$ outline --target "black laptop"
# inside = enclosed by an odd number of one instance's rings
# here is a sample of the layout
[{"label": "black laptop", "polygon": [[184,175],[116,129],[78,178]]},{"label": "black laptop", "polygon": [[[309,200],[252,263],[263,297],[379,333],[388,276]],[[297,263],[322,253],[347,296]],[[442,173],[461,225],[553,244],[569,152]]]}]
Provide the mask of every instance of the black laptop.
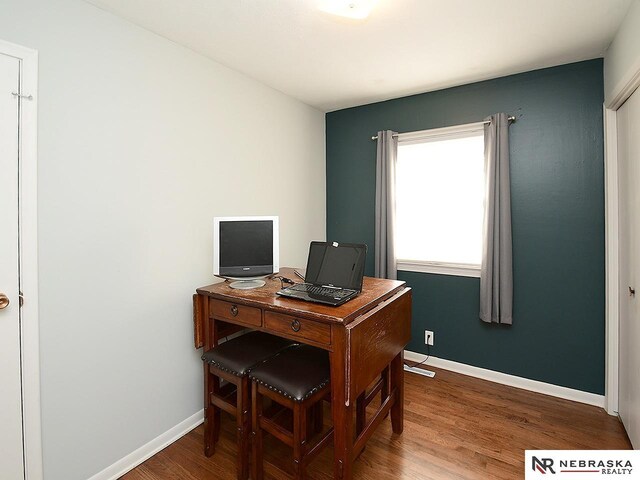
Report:
[{"label": "black laptop", "polygon": [[299,283],[283,289],[277,292],[278,295],[313,302],[337,306],[346,302],[360,293],[362,287],[367,246],[363,244],[350,244],[334,242],[319,242],[313,241],[310,245],[305,278],[305,283]]}]

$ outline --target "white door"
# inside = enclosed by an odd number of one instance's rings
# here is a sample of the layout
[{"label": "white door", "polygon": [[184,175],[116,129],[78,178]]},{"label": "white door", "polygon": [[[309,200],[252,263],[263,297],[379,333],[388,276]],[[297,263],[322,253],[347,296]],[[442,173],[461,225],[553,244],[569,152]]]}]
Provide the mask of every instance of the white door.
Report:
[{"label": "white door", "polygon": [[619,413],[634,448],[640,448],[640,282],[640,101],[640,90],[637,90],[617,111],[619,179],[619,288],[620,292],[619,305],[620,312],[619,351]]},{"label": "white door", "polygon": [[15,58],[0,53],[0,479],[24,479],[23,443],[20,332],[19,283],[18,203],[19,117],[18,99],[11,93],[18,92],[20,62]]}]

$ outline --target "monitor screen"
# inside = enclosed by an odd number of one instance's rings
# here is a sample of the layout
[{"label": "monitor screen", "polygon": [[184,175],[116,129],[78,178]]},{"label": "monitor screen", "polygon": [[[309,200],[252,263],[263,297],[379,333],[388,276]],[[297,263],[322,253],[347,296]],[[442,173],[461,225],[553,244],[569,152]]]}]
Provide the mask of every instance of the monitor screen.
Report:
[{"label": "monitor screen", "polygon": [[214,222],[214,275],[235,278],[259,277],[272,274],[278,271],[278,217],[215,217]]}]

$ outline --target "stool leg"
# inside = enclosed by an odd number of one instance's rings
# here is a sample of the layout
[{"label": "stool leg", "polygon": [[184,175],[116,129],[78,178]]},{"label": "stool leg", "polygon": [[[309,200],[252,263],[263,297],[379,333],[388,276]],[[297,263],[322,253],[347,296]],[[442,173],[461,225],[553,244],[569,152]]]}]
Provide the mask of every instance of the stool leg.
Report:
[{"label": "stool leg", "polygon": [[211,394],[219,390],[219,378],[211,373],[209,365],[205,363],[204,366],[205,371],[204,376],[204,407],[205,411],[204,420],[204,452],[207,457],[212,456],[215,451],[215,445],[219,438],[220,424],[220,409],[210,403]]},{"label": "stool leg", "polygon": [[307,428],[307,432],[308,437],[312,437],[312,436],[321,432],[323,428],[324,422],[324,418],[322,405],[323,401],[319,401],[310,408],[307,409],[307,414],[306,416],[308,425]]},{"label": "stool leg", "polygon": [[[389,395],[389,379],[390,381],[389,374],[389,366],[387,366],[382,372],[382,377],[383,383],[381,391],[381,402],[385,401]],[[388,417],[389,413],[385,416],[385,420]]]},{"label": "stool leg", "polygon": [[302,480],[304,477],[304,469],[302,460],[304,455],[303,448],[307,433],[307,412],[302,403],[298,402],[294,403],[293,416],[293,450],[294,472],[294,480]]},{"label": "stool leg", "polygon": [[262,416],[263,404],[262,396],[260,394],[258,390],[258,384],[255,382],[252,383],[252,422],[253,434],[252,457],[252,480],[263,480],[263,434],[260,422]]},{"label": "stool leg", "polygon": [[314,433],[321,433],[323,429],[324,421],[323,401],[321,400],[314,405],[314,412],[313,416],[314,422]]},{"label": "stool leg", "polygon": [[[218,442],[220,436],[221,422],[221,409],[216,406],[212,406],[213,410],[213,438],[214,444]],[[213,379],[213,394],[220,394],[221,384],[220,378],[212,375]]]},{"label": "stool leg", "polygon": [[356,402],[356,437],[360,435],[364,428],[366,421],[366,414],[365,395],[365,391],[357,397]]},{"label": "stool leg", "polygon": [[250,413],[249,381],[248,376],[245,375],[238,384],[237,389],[237,396],[236,400],[237,406],[236,412],[238,453],[237,460],[237,476],[238,480],[247,480],[249,476],[250,437],[251,430]]}]

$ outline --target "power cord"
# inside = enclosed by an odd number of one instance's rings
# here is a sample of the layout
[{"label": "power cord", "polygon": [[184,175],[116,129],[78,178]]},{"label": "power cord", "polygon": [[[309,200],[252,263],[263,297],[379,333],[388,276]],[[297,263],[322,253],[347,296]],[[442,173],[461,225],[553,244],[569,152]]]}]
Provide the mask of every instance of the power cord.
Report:
[{"label": "power cord", "polygon": [[427,354],[426,358],[422,361],[418,363],[412,364],[406,361],[405,359],[404,364],[404,365],[411,368],[415,368],[420,366],[426,363],[428,360],[430,356],[430,346],[428,342],[430,339],[430,334],[427,338],[427,345],[426,343],[427,349]]},{"label": "power cord", "polygon": [[280,280],[281,282],[281,289],[284,289],[286,285],[284,284],[293,285],[297,282],[295,282],[287,277],[279,276],[272,276],[271,278]]}]

